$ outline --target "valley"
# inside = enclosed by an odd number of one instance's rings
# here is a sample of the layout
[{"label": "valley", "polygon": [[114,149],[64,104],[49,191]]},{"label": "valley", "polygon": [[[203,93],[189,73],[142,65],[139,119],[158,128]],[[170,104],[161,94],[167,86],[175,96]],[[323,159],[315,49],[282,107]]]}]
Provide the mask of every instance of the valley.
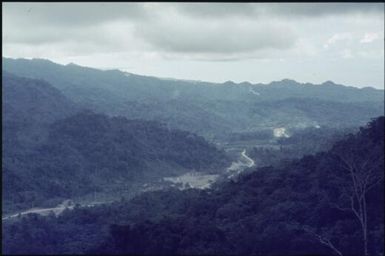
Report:
[{"label": "valley", "polygon": [[[34,254],[43,252],[86,253],[157,252],[161,250],[170,254],[201,252],[240,255],[244,253],[276,252],[273,245],[260,246],[267,241],[273,241],[277,235],[286,241],[296,233],[300,239],[300,249],[312,244],[310,249],[323,254],[329,252],[303,234],[303,225],[314,225],[313,218],[320,216],[307,209],[320,209],[330,215],[336,230],[326,227],[336,234],[345,228],[339,226],[342,220],[353,226],[354,218],[341,216],[328,206],[327,201],[336,197],[335,190],[348,181],[348,177],[342,175],[343,165],[334,156],[341,153],[340,144],[344,150],[355,147],[362,153],[350,152],[360,161],[371,164],[376,177],[381,177],[379,170],[380,140],[372,138],[381,137],[381,116],[383,112],[383,90],[350,88],[332,83],[315,85],[303,84],[287,79],[264,84],[226,82],[222,84],[192,81],[161,79],[114,71],[104,71],[73,65],[61,65],[45,60],[3,59],[3,146],[3,181],[2,219],[5,251]],[[155,239],[174,241],[170,247],[151,243]],[[128,237],[140,237],[153,247],[147,248],[134,239],[124,241]],[[377,158],[371,159],[367,148],[373,148]],[[250,248],[242,242],[249,240],[257,247]],[[372,200],[369,207],[376,208],[380,203]],[[28,240],[28,247],[18,245],[23,240]],[[347,237],[351,244],[356,244],[355,237]],[[201,240],[195,238],[209,235],[210,239]],[[346,97],[334,97],[336,91]],[[372,244],[373,250],[380,250],[378,246]],[[288,215],[293,223],[285,222]]]},{"label": "valley", "polygon": [[34,2],[4,1],[2,5],[2,196],[1,200],[2,234],[1,255],[78,255],[257,256],[384,256],[385,175],[384,3],[362,2],[269,3],[265,2]]},{"label": "valley", "polygon": [[[354,122],[357,126],[368,117],[380,113],[377,96],[382,92],[346,89],[352,100],[323,102],[329,90],[344,90],[343,87],[328,85],[323,92],[321,85],[310,87],[316,91],[296,91],[295,87],[302,90],[303,86],[289,79],[267,85],[240,85],[233,83],[216,84],[181,80],[168,80],[123,73],[119,71],[103,71],[72,65],[60,65],[44,60],[18,60],[3,58],[5,72],[3,77],[5,101],[3,110],[4,118],[3,127],[6,135],[3,145],[8,149],[2,157],[6,167],[2,175],[11,181],[5,185],[5,194],[10,193],[3,203],[3,215],[8,216],[38,206],[49,209],[70,198],[81,205],[115,201],[121,198],[132,198],[146,191],[166,189],[171,187],[181,189],[191,188],[208,189],[217,181],[224,182],[229,179],[235,179],[244,169],[278,164],[281,160],[298,158],[308,152],[316,152],[327,148],[326,142],[334,130],[350,129],[353,125],[337,116],[326,122],[324,118],[331,118],[329,114],[337,108],[343,117],[352,117],[342,113],[353,105],[358,119]],[[314,140],[319,137],[320,146],[309,150]],[[373,102],[369,105],[363,103],[365,97]],[[40,176],[23,185],[33,175]],[[281,92],[279,97],[272,93],[275,89]],[[300,135],[308,129],[311,135]],[[258,88],[258,96],[250,86]],[[39,72],[42,67],[51,71]],[[319,98],[310,100],[316,93]],[[342,128],[339,124],[340,120],[345,124]],[[97,105],[88,104],[89,99]],[[109,91],[98,94],[98,90]],[[293,98],[299,92],[301,97]],[[84,81],[83,76],[91,78]]]},{"label": "valley", "polygon": [[42,216],[46,216],[50,214],[59,215],[66,209],[73,210],[75,206],[80,207],[91,207],[102,204],[110,204],[114,202],[118,202],[122,198],[129,199],[146,192],[160,190],[166,190],[169,188],[176,188],[181,190],[188,189],[209,189],[220,177],[223,179],[230,179],[235,177],[241,173],[246,168],[250,168],[255,165],[254,161],[246,155],[246,150],[244,150],[239,154],[239,159],[231,163],[231,165],[224,170],[218,172],[218,174],[207,174],[196,172],[188,172],[180,176],[164,177],[154,181],[149,181],[145,183],[141,183],[137,184],[136,188],[126,189],[118,188],[116,191],[107,193],[94,193],[91,195],[87,195],[65,200],[56,206],[48,208],[42,208],[36,207],[18,212],[14,213],[10,213],[2,217],[2,221],[11,220],[15,218],[19,218],[24,215],[31,214],[37,214]]}]

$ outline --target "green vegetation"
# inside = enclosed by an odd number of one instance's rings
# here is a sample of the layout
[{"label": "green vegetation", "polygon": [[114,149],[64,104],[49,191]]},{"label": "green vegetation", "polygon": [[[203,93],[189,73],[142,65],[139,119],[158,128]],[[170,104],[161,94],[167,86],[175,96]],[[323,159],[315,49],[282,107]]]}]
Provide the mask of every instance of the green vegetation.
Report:
[{"label": "green vegetation", "polygon": [[384,193],[384,116],[370,122],[368,126],[336,143],[329,151],[303,157],[299,160],[293,161],[281,168],[266,167],[244,175],[237,182],[231,181],[208,191],[191,190],[181,191],[174,190],[146,193],[129,201],[123,201],[93,208],[79,208],[57,217],[44,218],[33,215],[16,222],[4,223],[3,230],[3,248],[5,253],[43,254],[50,253],[163,254],[280,255],[382,255],[384,251],[383,243]]},{"label": "green vegetation", "polygon": [[[212,83],[162,79],[125,73],[117,70],[105,71],[73,65],[60,65],[47,60],[35,59],[31,60],[3,58],[3,70],[25,77],[43,79],[62,91],[63,94],[81,106],[99,113],[124,116],[130,119],[156,120],[167,124],[171,127],[196,133],[210,140],[223,141],[231,133],[257,132],[263,129],[270,129],[280,127],[290,128],[312,126],[315,121],[321,126],[344,127],[364,125],[368,120],[384,113],[383,91],[370,88],[361,89],[339,85],[331,82],[318,85],[298,83],[287,79],[267,84],[237,84],[230,82],[219,84]],[[259,92],[257,96],[253,92]]]},{"label": "green vegetation", "polygon": [[3,91],[5,95],[3,126],[4,130],[3,145],[6,149],[3,153],[3,212],[11,212],[45,204],[47,200],[69,198],[114,188],[129,188],[131,184],[166,176],[179,175],[189,171],[217,172],[223,169],[230,162],[225,154],[199,136],[185,131],[176,130],[154,121],[128,120],[123,117],[110,117],[90,111],[79,111],[77,106],[46,82],[17,77],[7,73],[3,78]]}]

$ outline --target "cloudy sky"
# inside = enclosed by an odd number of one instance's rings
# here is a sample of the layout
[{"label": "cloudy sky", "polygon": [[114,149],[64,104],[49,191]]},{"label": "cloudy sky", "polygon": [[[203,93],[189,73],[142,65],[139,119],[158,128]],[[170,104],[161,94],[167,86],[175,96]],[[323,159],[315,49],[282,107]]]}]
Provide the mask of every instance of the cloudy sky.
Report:
[{"label": "cloudy sky", "polygon": [[105,69],[119,69],[133,73],[163,77],[221,82],[229,80],[237,82],[247,81],[255,83],[266,82],[288,78],[303,82],[321,83],[327,80],[358,87],[371,86],[384,89],[384,3],[310,3],[306,4],[272,3],[109,3],[3,3],[3,56],[18,58],[44,58],[64,64],[72,62],[81,65]]}]

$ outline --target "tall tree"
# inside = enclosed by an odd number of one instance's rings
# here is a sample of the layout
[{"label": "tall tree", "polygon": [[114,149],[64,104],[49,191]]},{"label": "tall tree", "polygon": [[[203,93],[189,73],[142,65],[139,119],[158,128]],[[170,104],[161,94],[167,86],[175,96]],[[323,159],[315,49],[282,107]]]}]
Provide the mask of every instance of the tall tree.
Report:
[{"label": "tall tree", "polygon": [[344,211],[352,212],[355,217],[359,222],[362,234],[363,244],[363,255],[368,256],[368,215],[367,196],[369,192],[383,181],[384,177],[383,166],[384,168],[383,142],[384,136],[380,128],[376,133],[376,128],[383,126],[384,118],[380,118],[368,124],[370,129],[366,130],[362,129],[358,135],[352,135],[347,139],[341,142],[334,147],[334,154],[339,164],[339,169],[342,170],[342,175],[338,175],[341,186],[341,192],[338,202],[333,204],[338,209]]}]

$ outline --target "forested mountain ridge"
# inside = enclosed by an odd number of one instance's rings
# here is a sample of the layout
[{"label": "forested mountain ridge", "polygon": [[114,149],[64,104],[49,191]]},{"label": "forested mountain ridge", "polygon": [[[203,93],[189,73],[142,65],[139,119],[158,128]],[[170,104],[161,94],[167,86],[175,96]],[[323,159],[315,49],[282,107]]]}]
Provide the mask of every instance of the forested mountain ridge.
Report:
[{"label": "forested mountain ridge", "polygon": [[[380,117],[358,132],[336,143],[330,151],[302,158],[279,169],[266,167],[244,176],[237,182],[230,182],[210,193],[193,196],[194,203],[183,210],[183,198],[178,205],[166,209],[163,215],[175,217],[163,218],[158,213],[148,217],[149,222],[143,222],[137,218],[137,212],[131,216],[135,221],[135,225],[112,226],[108,243],[116,248],[104,250],[102,246],[97,248],[103,252],[114,253],[128,252],[144,254],[158,251],[174,254],[191,253],[253,255],[257,254],[268,255],[328,255],[332,254],[347,255],[381,255],[384,250],[382,241],[384,232],[383,226],[384,210],[384,117]],[[152,196],[154,201],[161,205],[164,200],[168,201],[167,196],[149,195],[142,201],[147,203]],[[144,233],[148,245],[142,246],[134,237],[136,232]],[[207,236],[202,241],[190,237],[197,233]],[[154,241],[166,241],[162,245],[149,242]],[[185,236],[178,236],[180,228]],[[136,207],[141,202],[139,198],[135,203]],[[173,243],[166,243],[170,239],[175,239]],[[192,196],[186,194],[184,201]],[[195,223],[195,228],[187,223]]]},{"label": "forested mountain ridge", "polygon": [[[159,121],[168,124],[172,127],[197,133],[209,139],[222,138],[233,132],[247,132],[278,127],[307,127],[316,125],[325,126],[357,126],[365,124],[366,120],[383,114],[384,101],[383,90],[368,88],[361,89],[339,85],[329,81],[319,85],[303,84],[286,79],[268,84],[234,83],[229,81],[221,84],[195,81],[176,80],[137,75],[116,70],[108,70],[104,71],[91,68],[82,67],[74,64],[60,65],[47,60],[37,59],[28,60],[3,58],[3,70],[27,77],[44,79],[59,89],[69,98],[83,107],[108,114],[125,116],[130,119],[142,119]],[[346,114],[347,108],[351,114]]]},{"label": "forested mountain ridge", "polygon": [[[2,73],[2,111],[3,119],[2,126],[4,130],[3,143],[11,139],[13,143],[21,143],[14,141],[22,139],[24,144],[26,140],[31,140],[34,134],[30,134],[37,129],[43,130],[48,125],[58,119],[63,118],[75,113],[79,110],[78,106],[73,102],[67,98],[57,89],[43,80],[29,79],[21,77],[5,72]],[[6,146],[7,150],[11,150],[12,146],[9,142]]]},{"label": "forested mountain ridge", "polygon": [[13,120],[24,119],[31,119],[29,121],[49,123],[57,119],[65,117],[72,113],[76,110],[76,105],[62,94],[60,90],[43,80],[31,79],[17,76],[7,72],[3,72],[2,77],[3,109],[3,113],[10,116],[5,116],[7,122],[11,115]]},{"label": "forested mountain ridge", "polygon": [[[179,174],[190,171],[220,172],[229,162],[227,156],[202,138],[187,132],[175,130],[170,130],[158,123],[138,120],[130,120],[120,117],[108,117],[104,115],[86,111],[55,122],[49,127],[48,138],[32,152],[19,156],[5,153],[3,177],[4,185],[3,191],[5,203],[9,205],[31,201],[39,201],[56,197],[67,198],[96,191],[103,191],[104,187],[119,184],[129,186],[130,182]],[[28,183],[25,187],[20,185]]]},{"label": "forested mountain ridge", "polygon": [[255,255],[381,255],[384,251],[383,243],[384,229],[383,225],[384,211],[384,116],[372,121],[357,133],[349,135],[334,145],[329,151],[307,156],[279,168],[267,167],[258,169],[251,173],[243,175],[236,181],[231,181],[205,191],[197,190],[150,192],[130,200],[93,208],[79,208],[65,213],[57,218],[53,216],[46,218],[31,216],[14,223],[5,223],[3,245],[4,253],[55,253],[140,254],[155,254],[180,255],[184,254]]},{"label": "forested mountain ridge", "polygon": [[79,86],[107,89],[117,92],[129,92],[134,93],[131,97],[124,95],[130,99],[158,98],[171,99],[179,98],[183,99],[192,98],[223,100],[242,100],[247,99],[255,101],[264,100],[276,100],[295,97],[304,98],[315,98],[340,102],[350,102],[381,101],[383,98],[381,94],[382,90],[366,87],[361,89],[337,84],[329,81],[317,85],[309,83],[299,83],[293,80],[287,79],[272,82],[268,84],[253,84],[245,82],[239,84],[229,81],[222,83],[214,83],[199,81],[193,81],[173,79],[163,79],[155,77],[138,75],[117,70],[101,70],[81,66],[74,64],[62,65],[43,59],[13,59],[2,57],[4,71],[12,72],[21,76],[44,79],[55,84],[60,89],[70,88],[72,86]]},{"label": "forested mountain ridge", "polygon": [[154,121],[130,120],[123,117],[110,117],[85,110],[62,94],[59,90],[43,80],[24,78],[5,72],[2,77],[3,107],[3,137],[2,141],[3,209],[5,213],[32,207],[44,205],[47,200],[69,198],[97,191],[101,192],[107,189],[129,187],[134,182],[182,174],[189,171],[206,172],[219,172],[230,162],[225,153],[206,141],[201,137],[185,131],[176,130]]},{"label": "forested mountain ridge", "polygon": [[[103,71],[72,65],[63,66],[44,60],[11,60],[3,58],[4,69],[32,78],[23,78],[3,71],[3,144],[3,212],[8,213],[36,206],[53,205],[64,199],[121,189],[130,190],[136,183],[142,185],[147,181],[194,171],[208,173],[223,172],[230,162],[226,154],[190,131],[227,142],[230,135],[249,136],[246,140],[252,148],[255,137],[265,142],[292,143],[294,152],[283,152],[283,162],[272,167],[268,164],[276,160],[264,157],[256,149],[250,154],[262,168],[248,170],[238,180],[220,183],[206,191],[190,189],[183,191],[172,189],[143,194],[129,201],[123,198],[120,202],[92,208],[78,207],[59,216],[42,217],[33,215],[18,222],[17,217],[4,225],[3,252],[35,254],[64,253],[205,254],[252,254],[275,255],[288,253],[292,255],[319,254],[366,255],[381,255],[383,248],[379,242],[383,236],[383,229],[379,223],[383,215],[383,181],[383,117],[376,119],[358,133],[347,137],[331,147],[329,143],[335,139],[329,136],[332,130],[356,126],[365,120],[383,113],[383,90],[349,88],[328,82],[322,85],[302,85],[290,80],[261,85],[225,83],[221,84],[161,79],[130,74],[119,71]],[[358,188],[366,194],[355,198],[351,191],[349,171],[368,182],[370,188]],[[307,135],[279,140],[274,134],[275,129],[299,131],[307,127],[313,131]],[[317,149],[306,150],[312,141],[330,150],[290,162],[285,156],[298,157],[307,152],[316,153]],[[303,148],[294,140],[307,140]],[[349,198],[355,200],[351,208]],[[328,126],[333,128],[324,130],[318,130]],[[330,137],[330,142],[323,140]]]}]

